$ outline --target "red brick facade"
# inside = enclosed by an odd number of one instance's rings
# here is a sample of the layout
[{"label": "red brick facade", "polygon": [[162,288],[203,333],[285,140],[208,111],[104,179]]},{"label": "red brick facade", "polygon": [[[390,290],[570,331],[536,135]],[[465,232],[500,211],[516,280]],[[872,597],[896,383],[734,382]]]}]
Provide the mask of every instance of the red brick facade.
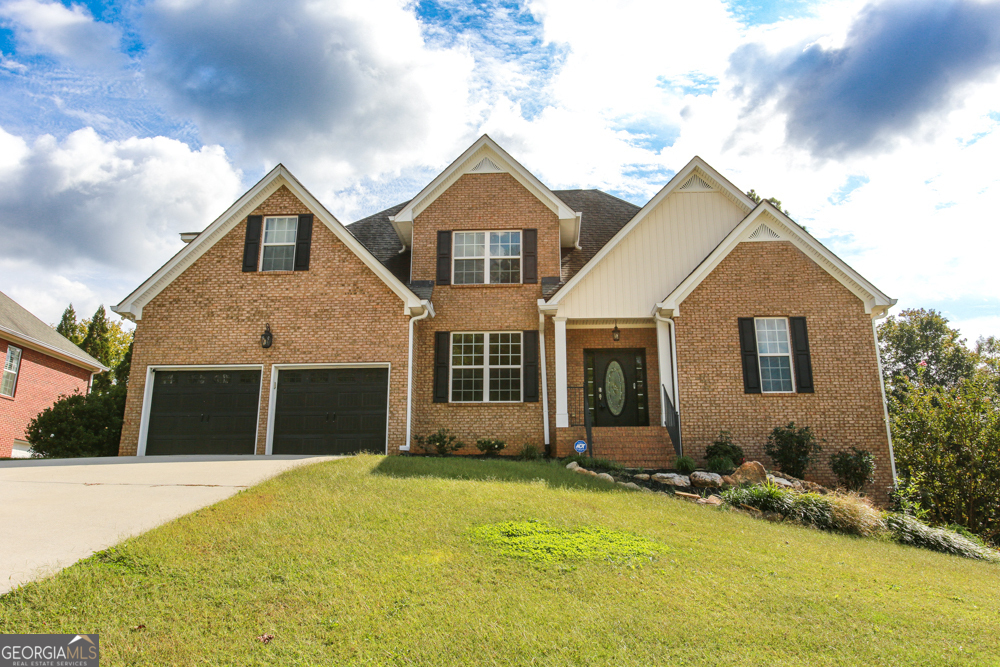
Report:
[{"label": "red brick facade", "polygon": [[[137,450],[147,365],[259,364],[264,366],[256,453],[265,453],[271,364],[390,363],[388,450],[395,453],[405,439],[405,414],[408,323],[401,299],[318,219],[314,223],[309,271],[291,272],[246,272],[241,271],[246,223],[245,218],[147,304],[137,325],[120,455],[134,455]],[[263,215],[291,215],[310,212],[284,185],[251,213]],[[274,335],[273,347],[264,350],[259,343],[265,324],[269,322]]]},{"label": "red brick facade", "polygon": [[0,369],[6,356],[8,344],[12,344],[23,350],[14,397],[0,396],[0,457],[10,457],[14,440],[24,440],[27,424],[42,411],[50,406],[62,395],[87,392],[91,376],[89,371],[20,344],[0,338]]},{"label": "red brick facade", "polygon": [[[734,442],[742,447],[748,458],[770,463],[763,451],[767,436],[774,427],[791,421],[812,427],[818,437],[827,439],[823,451],[807,476],[820,483],[836,484],[828,463],[830,454],[853,446],[873,452],[877,462],[876,481],[869,491],[875,497],[892,484],[890,456],[880,385],[880,376],[871,319],[860,299],[788,241],[740,243],[682,304],[676,321],[681,423],[685,453],[700,459],[721,428],[732,431]],[[776,317],[805,316],[807,324],[815,392],[796,394],[744,394],[737,318],[758,316]]]}]

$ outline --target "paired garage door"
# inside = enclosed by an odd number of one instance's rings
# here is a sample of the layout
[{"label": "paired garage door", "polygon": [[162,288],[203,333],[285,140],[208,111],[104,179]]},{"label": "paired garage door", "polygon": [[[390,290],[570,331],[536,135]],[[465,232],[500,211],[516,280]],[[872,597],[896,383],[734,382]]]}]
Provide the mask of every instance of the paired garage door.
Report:
[{"label": "paired garage door", "polygon": [[197,371],[155,371],[146,448],[146,455],[221,454],[255,454],[255,449],[261,374],[260,370],[213,369]]},{"label": "paired garage door", "polygon": [[386,445],[386,433],[388,378],[388,368],[333,368],[329,369],[278,370],[272,454],[351,454],[365,451],[384,453]]}]

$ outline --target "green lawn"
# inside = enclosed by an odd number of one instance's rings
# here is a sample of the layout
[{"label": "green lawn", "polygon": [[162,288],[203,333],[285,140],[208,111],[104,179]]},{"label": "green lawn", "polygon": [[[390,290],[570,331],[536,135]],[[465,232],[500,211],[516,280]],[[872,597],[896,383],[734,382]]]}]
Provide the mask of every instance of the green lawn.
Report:
[{"label": "green lawn", "polygon": [[[1000,665],[1000,567],[879,541],[856,539],[754,520],[742,515],[658,495],[626,491],[545,463],[365,456],[296,469],[219,504],[170,523],[103,555],[0,598],[0,632],[100,632],[103,664],[164,665],[525,664],[702,665]],[[555,526],[626,531],[659,544],[660,556],[652,561],[536,563],[497,555],[470,538],[470,529],[486,523],[538,519]],[[255,638],[266,633],[275,636],[266,646]]]}]

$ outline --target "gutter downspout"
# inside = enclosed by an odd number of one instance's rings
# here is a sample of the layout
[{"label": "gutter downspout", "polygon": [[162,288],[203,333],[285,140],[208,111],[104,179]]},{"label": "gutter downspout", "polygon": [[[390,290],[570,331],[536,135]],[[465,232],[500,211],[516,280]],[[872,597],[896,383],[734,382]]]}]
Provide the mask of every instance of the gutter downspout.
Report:
[{"label": "gutter downspout", "polygon": [[539,341],[541,361],[542,403],[543,415],[544,437],[544,444],[548,449],[550,445],[550,431],[548,401],[547,384],[547,365],[545,347],[545,315],[540,310],[539,315]]},{"label": "gutter downspout", "polygon": [[670,341],[671,369],[674,407],[680,415],[679,392],[679,387],[675,338],[675,332],[674,323],[672,318],[663,318],[657,310],[654,314],[654,319],[660,321],[666,322],[670,330]]},{"label": "gutter downspout", "polygon": [[423,313],[418,316],[411,316],[409,320],[408,353],[407,396],[406,421],[406,440],[404,445],[400,447],[400,451],[409,451],[412,431],[412,403],[413,345],[415,322],[419,320],[424,319],[430,315],[430,308],[425,304]]},{"label": "gutter downspout", "polygon": [[887,311],[883,311],[882,315],[871,319],[879,375],[881,396],[883,405],[883,409],[890,459],[893,483],[894,487],[898,484],[891,430],[890,419],[888,413],[883,368],[880,351],[876,325],[876,320],[885,315]]}]

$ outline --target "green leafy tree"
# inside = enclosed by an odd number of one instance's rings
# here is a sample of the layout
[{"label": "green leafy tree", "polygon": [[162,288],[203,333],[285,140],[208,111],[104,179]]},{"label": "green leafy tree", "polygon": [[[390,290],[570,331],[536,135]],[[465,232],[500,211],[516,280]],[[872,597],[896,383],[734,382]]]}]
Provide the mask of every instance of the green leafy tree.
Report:
[{"label": "green leafy tree", "polygon": [[969,376],[978,364],[976,355],[967,348],[958,330],[948,326],[948,320],[935,310],[908,309],[901,312],[899,316],[890,316],[878,327],[879,343],[885,381],[890,393],[895,393],[907,386],[902,380],[916,381],[919,373],[923,373],[921,383],[946,387],[955,386],[961,378]]},{"label": "green leafy tree", "polygon": [[62,315],[60,322],[56,327],[57,332],[78,346],[82,343],[84,335],[84,330],[78,322],[75,310],[70,303]]},{"label": "green leafy tree", "polygon": [[[782,209],[782,201],[774,197],[770,197],[765,199],[785,215],[790,217],[789,211],[785,209]],[[756,193],[754,189],[750,189],[746,194],[754,203],[758,204],[762,201],[762,197]]]},{"label": "green leafy tree", "polygon": [[959,525],[995,543],[1000,535],[1000,392],[993,377],[981,368],[961,377],[947,386],[929,381],[930,367],[919,367],[915,380],[903,377],[901,390],[890,396],[892,434],[897,467],[912,502],[918,503],[928,520],[939,525]]},{"label": "green leafy tree", "polygon": [[51,406],[43,411],[30,422],[26,430],[26,437],[36,455],[48,458],[108,456],[117,455],[122,428],[127,389],[123,383],[99,392],[92,392],[86,395],[78,393],[62,397]]}]

